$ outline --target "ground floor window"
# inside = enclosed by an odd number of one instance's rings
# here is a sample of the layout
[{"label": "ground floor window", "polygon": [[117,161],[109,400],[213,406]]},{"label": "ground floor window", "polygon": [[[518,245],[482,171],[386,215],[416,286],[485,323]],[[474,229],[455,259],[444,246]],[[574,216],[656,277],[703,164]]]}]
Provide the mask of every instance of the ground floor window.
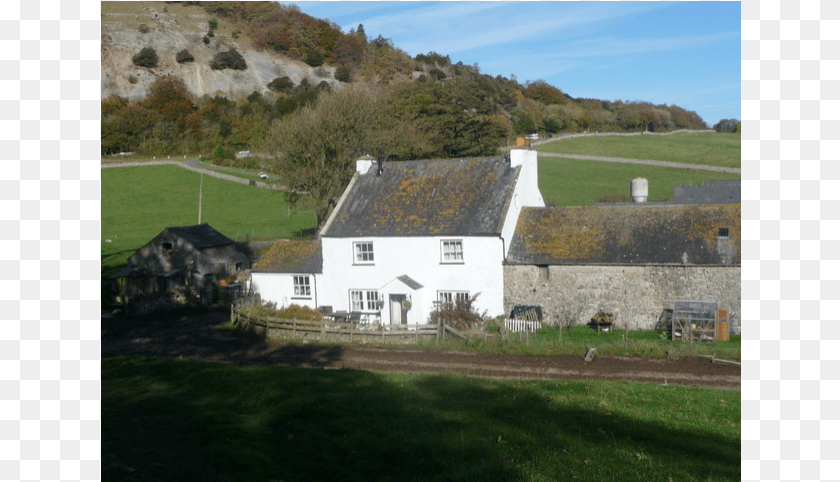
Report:
[{"label": "ground floor window", "polygon": [[350,290],[350,311],[375,311],[379,309],[378,303],[380,300],[378,291],[374,290]]},{"label": "ground floor window", "polygon": [[443,305],[456,305],[460,302],[463,302],[469,300],[469,291],[438,291],[438,301]]},{"label": "ground floor window", "polygon": [[293,279],[295,296],[311,297],[310,278],[309,276],[294,276]]}]

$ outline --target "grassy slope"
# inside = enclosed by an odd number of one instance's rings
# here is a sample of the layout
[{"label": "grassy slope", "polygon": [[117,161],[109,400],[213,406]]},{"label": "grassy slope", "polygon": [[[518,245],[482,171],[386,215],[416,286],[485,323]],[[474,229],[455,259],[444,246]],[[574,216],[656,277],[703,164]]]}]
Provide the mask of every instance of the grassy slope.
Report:
[{"label": "grassy slope", "polygon": [[[107,276],[121,269],[128,257],[167,227],[197,224],[200,174],[174,166],[144,166],[102,169],[102,275]],[[292,211],[291,217],[284,197],[281,193],[252,187],[203,175],[202,223],[207,223],[234,240],[289,238],[315,227],[314,211]]]},{"label": "grassy slope", "polygon": [[485,380],[449,375],[399,375],[354,371],[228,365],[131,357],[104,359],[102,371],[102,480],[200,480],[211,481],[296,480],[503,480],[726,481],[740,478],[740,393],[704,389],[623,382]]},{"label": "grassy slope", "polygon": [[741,168],[740,134],[722,133],[678,133],[664,136],[655,135],[617,136],[604,135],[563,139],[541,145],[536,150],[543,152],[561,153],[664,161],[735,168]]},{"label": "grassy slope", "polygon": [[559,206],[572,206],[589,205],[603,196],[618,195],[630,202],[630,182],[637,177],[647,178],[649,184],[649,201],[671,199],[674,186],[678,184],[702,184],[705,180],[722,179],[740,179],[740,175],[714,172],[652,166],[557,158],[539,158],[539,186],[546,203]]}]

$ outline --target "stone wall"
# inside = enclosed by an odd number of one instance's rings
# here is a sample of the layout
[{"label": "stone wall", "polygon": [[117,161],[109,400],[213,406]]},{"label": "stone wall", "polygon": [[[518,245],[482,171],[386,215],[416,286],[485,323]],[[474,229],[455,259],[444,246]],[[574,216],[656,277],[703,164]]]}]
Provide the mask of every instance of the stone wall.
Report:
[{"label": "stone wall", "polygon": [[586,324],[599,309],[615,313],[617,326],[622,328],[628,323],[630,329],[653,329],[665,309],[673,309],[675,300],[716,301],[720,308],[728,309],[731,317],[740,319],[741,297],[741,267],[677,266],[569,266],[563,265],[543,266],[516,265],[504,267],[504,305],[507,314],[516,305],[541,305],[548,322],[552,324],[565,316],[571,316],[576,320],[575,324]]}]

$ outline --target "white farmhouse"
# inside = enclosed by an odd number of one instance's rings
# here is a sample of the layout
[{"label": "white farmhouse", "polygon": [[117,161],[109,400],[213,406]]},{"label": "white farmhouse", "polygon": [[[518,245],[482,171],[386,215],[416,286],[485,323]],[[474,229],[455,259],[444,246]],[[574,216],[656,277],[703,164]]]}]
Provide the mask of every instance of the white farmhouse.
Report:
[{"label": "white farmhouse", "polygon": [[407,161],[379,165],[370,158],[358,160],[355,174],[316,241],[302,242],[279,241],[251,273],[251,291],[279,305],[297,304],[352,313],[387,324],[425,324],[438,303],[478,296],[473,306],[479,313],[497,316],[504,312],[504,265],[522,207],[544,207],[537,181],[537,152],[529,149],[513,149],[508,156],[474,159]]}]

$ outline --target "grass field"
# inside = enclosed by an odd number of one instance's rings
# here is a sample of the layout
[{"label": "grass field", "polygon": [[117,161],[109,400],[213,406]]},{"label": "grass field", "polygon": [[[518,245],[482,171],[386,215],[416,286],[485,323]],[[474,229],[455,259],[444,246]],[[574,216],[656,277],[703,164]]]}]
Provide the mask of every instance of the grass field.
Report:
[{"label": "grass field", "polygon": [[296,481],[300,480],[385,481],[415,480],[538,481],[561,480],[602,481],[731,481],[740,480],[740,393],[696,388],[624,382],[490,380],[451,375],[400,375],[347,370],[322,370],[259,366],[242,366],[133,357],[108,358],[102,361],[102,480]]},{"label": "grass field", "polygon": [[539,152],[546,152],[653,160],[736,168],[741,168],[741,134],[727,133],[676,133],[669,135],[612,136],[607,134],[595,136],[569,138],[543,144],[536,148]]},{"label": "grass field", "polygon": [[[143,166],[101,169],[102,217],[102,276],[109,276],[123,267],[127,258],[167,227],[192,225],[198,222],[199,186],[202,178],[200,174],[175,166]],[[227,236],[237,241],[294,237],[315,228],[315,215],[313,210],[290,211],[282,193],[235,183],[203,175],[202,212],[201,222],[209,224]]]},{"label": "grass field", "polygon": [[613,196],[612,201],[630,201],[631,181],[638,176],[648,180],[650,201],[661,200],[670,200],[673,194],[673,187],[678,184],[702,184],[705,180],[728,179],[740,179],[740,175],[715,172],[644,165],[543,157],[539,161],[539,184],[542,195],[547,204],[559,206],[574,206],[589,205],[605,196]]}]

